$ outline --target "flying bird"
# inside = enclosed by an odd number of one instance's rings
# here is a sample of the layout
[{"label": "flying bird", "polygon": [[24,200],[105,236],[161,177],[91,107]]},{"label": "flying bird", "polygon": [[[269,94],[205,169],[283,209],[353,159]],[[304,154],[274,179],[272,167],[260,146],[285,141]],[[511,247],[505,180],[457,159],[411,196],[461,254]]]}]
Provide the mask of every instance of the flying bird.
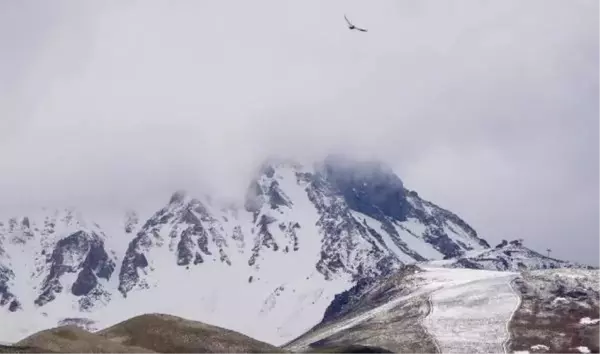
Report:
[{"label": "flying bird", "polygon": [[350,22],[346,16],[345,14],[344,17],[348,25],[348,28],[351,30],[357,30],[363,32],[367,32],[367,29],[360,28],[355,26],[355,25]]}]

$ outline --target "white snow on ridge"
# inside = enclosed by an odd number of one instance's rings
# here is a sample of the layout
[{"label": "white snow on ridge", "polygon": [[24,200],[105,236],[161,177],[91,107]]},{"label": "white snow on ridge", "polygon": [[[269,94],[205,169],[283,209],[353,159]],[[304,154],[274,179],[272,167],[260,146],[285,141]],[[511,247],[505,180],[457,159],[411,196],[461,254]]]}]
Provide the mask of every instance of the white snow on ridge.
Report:
[{"label": "white snow on ridge", "polygon": [[464,244],[470,247],[474,250],[485,250],[487,249],[467,234],[459,227],[455,224],[447,220],[448,225],[443,226],[444,231],[448,236],[452,240],[458,244]]},{"label": "white snow on ridge", "polygon": [[383,227],[381,222],[372,218],[368,216],[355,211],[351,211],[352,216],[357,220],[362,223],[363,219],[367,224],[370,227],[380,234],[383,240],[382,247],[391,250],[394,255],[401,261],[406,264],[412,263],[416,262],[412,257],[401,250],[394,242],[390,236]]},{"label": "white snow on ridge", "polygon": [[[509,337],[507,324],[520,302],[520,298],[512,289],[510,282],[518,275],[510,272],[491,272],[479,270],[473,270],[455,269],[447,275],[457,275],[461,282],[451,282],[431,295],[432,310],[423,323],[428,330],[436,339],[438,345],[443,353],[488,352],[504,352],[503,344]],[[437,268],[435,272],[440,272],[441,268]],[[472,280],[466,280],[472,276]]]},{"label": "white snow on ridge", "polygon": [[401,223],[401,226],[395,226],[398,233],[409,248],[413,250],[423,257],[429,259],[442,259],[444,255],[438,251],[430,244],[424,241],[421,236],[423,235],[427,227],[418,221],[419,220],[409,218],[407,221]]},{"label": "white snow on ridge", "polygon": [[[438,251],[429,243],[424,240],[422,236],[428,228],[415,218],[410,218],[406,221],[393,224],[401,240],[410,250],[414,251],[424,258],[432,260],[442,259],[444,255]],[[412,256],[402,251],[396,244],[383,226],[381,222],[367,215],[355,211],[351,211],[352,216],[361,223],[365,221],[367,225],[379,233],[382,237],[384,244],[382,246],[392,251],[393,254],[397,256],[399,260],[406,264],[411,264],[417,262]]]}]

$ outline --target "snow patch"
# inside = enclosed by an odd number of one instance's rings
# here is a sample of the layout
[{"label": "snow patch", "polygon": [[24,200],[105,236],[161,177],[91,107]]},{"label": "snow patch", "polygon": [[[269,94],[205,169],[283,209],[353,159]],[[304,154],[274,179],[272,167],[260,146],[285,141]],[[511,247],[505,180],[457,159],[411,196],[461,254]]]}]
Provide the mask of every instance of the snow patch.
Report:
[{"label": "snow patch", "polygon": [[548,346],[541,344],[536,344],[538,345],[534,345],[530,347],[533,350],[546,350],[546,351],[550,349]]},{"label": "snow patch", "polygon": [[596,324],[600,322],[600,319],[592,319],[588,317],[583,317],[585,318],[581,318],[579,323],[583,325],[587,325]]}]

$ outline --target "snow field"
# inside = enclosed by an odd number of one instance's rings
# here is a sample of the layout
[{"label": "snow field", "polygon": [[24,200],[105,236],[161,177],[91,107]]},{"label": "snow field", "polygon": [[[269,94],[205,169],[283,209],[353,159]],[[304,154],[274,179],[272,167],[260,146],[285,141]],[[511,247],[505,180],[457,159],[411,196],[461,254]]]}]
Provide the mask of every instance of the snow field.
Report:
[{"label": "snow field", "polygon": [[503,344],[509,337],[507,324],[518,306],[520,298],[512,289],[510,282],[516,277],[516,273],[458,269],[454,269],[450,272],[443,271],[439,268],[431,268],[433,272],[432,278],[440,280],[447,277],[447,281],[442,285],[440,289],[433,292],[430,297],[433,307],[424,321],[426,328],[435,338],[442,353],[455,353],[474,352],[497,353],[504,352]]},{"label": "snow field", "polygon": [[412,292],[406,295],[395,298],[385,304],[370,310],[331,324],[295,342],[287,349],[296,350],[306,348],[310,343],[324,339],[342,331],[359,325],[372,318],[382,319],[398,306],[407,302],[416,301],[423,295],[429,295],[430,313],[421,321],[426,331],[432,336],[440,352],[504,352],[503,344],[509,337],[507,324],[520,302],[520,298],[512,289],[509,283],[516,277],[517,273],[479,270],[429,267],[425,267],[426,272],[415,274],[417,281]]},{"label": "snow field", "polygon": [[585,318],[581,318],[579,323],[583,325],[589,325],[596,324],[600,322],[600,319],[592,319],[588,317],[583,317]]}]

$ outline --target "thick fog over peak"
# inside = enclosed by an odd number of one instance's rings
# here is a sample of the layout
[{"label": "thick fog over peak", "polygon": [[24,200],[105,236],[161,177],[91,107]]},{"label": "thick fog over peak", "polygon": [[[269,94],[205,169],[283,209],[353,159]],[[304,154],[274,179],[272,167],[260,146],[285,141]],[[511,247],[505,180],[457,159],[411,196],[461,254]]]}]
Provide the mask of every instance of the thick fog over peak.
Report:
[{"label": "thick fog over peak", "polygon": [[[228,198],[241,197],[261,162],[272,154],[312,162],[333,153],[381,160],[393,167],[408,188],[461,216],[491,243],[520,237],[537,249],[553,248],[555,256],[594,263],[598,262],[598,1],[376,1],[262,1],[246,2],[191,1],[55,2],[14,1],[0,3],[0,210],[7,211],[39,205],[85,204],[99,209],[165,203],[173,191],[184,188],[192,193],[210,191]],[[370,32],[348,31],[343,14]]]}]

